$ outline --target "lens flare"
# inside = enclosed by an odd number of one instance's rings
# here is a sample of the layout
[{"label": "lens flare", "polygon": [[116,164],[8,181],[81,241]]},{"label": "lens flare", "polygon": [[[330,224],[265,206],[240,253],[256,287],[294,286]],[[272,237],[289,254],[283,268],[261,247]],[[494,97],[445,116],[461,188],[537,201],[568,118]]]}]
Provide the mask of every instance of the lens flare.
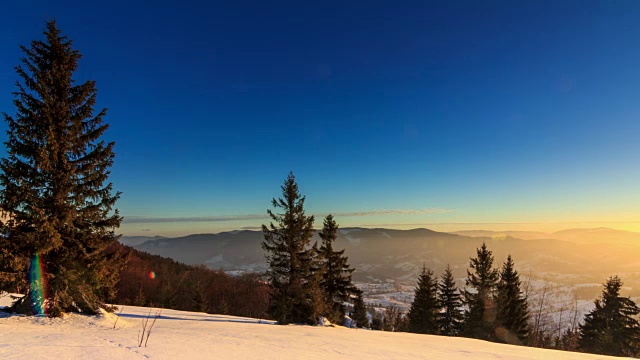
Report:
[{"label": "lens flare", "polygon": [[154,271],[150,271],[148,275],[149,277],[149,279],[155,279],[156,277],[156,273]]},{"label": "lens flare", "polygon": [[33,310],[36,315],[46,315],[47,311],[46,300],[47,296],[46,291],[46,284],[44,275],[46,274],[43,262],[38,252],[32,259],[30,267],[29,276],[30,291]]}]

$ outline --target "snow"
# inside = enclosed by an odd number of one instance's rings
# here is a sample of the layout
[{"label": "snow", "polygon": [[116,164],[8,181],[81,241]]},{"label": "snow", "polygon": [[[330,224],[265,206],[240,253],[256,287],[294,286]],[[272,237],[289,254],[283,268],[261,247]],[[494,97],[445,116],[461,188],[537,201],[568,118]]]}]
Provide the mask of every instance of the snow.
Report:
[{"label": "snow", "polygon": [[2,291],[0,291],[0,309],[10,306],[13,301],[14,301],[12,297],[21,297],[24,295],[18,294],[9,293]]},{"label": "snow", "polygon": [[[151,332],[147,347],[138,347],[137,337],[141,329],[141,321],[150,313],[155,314],[158,309],[124,306],[114,329],[117,315],[104,313],[98,316],[88,316],[72,314],[56,319],[11,315],[0,312],[0,359],[7,359],[137,359],[327,359],[475,359],[480,360],[493,359],[564,359],[571,360],[606,359],[610,357],[498,344],[470,339],[350,329],[342,327],[280,326],[264,320],[163,309]],[[6,299],[0,298],[5,305]]]}]

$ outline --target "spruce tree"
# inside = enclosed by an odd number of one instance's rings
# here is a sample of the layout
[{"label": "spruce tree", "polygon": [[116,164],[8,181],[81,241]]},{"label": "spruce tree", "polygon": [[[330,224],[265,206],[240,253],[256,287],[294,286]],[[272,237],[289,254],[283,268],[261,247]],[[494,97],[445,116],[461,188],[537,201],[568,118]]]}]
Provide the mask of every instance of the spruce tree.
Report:
[{"label": "spruce tree", "polygon": [[161,288],[162,298],[162,304],[164,308],[173,309],[176,307],[178,298],[178,292],[173,286],[170,280],[166,279],[163,279],[163,284]]},{"label": "spruce tree", "polygon": [[135,306],[139,306],[141,307],[146,305],[147,301],[143,290],[141,286],[138,290],[138,292],[134,300],[133,299],[133,303]]},{"label": "spruce tree", "polygon": [[229,313],[229,306],[227,302],[223,297],[218,304],[216,312],[219,314],[224,315],[228,315]]},{"label": "spruce tree", "polygon": [[418,284],[415,290],[415,296],[410,308],[408,315],[409,325],[409,331],[414,333],[429,334],[436,334],[438,331],[438,324],[437,322],[439,306],[437,299],[437,281],[432,271],[423,266],[422,272],[419,277]]},{"label": "spruce tree", "polygon": [[500,273],[500,279],[497,286],[497,319],[498,327],[496,335],[500,341],[512,344],[526,344],[529,336],[529,312],[526,298],[521,290],[521,283],[518,272],[514,268],[514,263],[510,254]]},{"label": "spruce tree", "polygon": [[410,326],[408,322],[407,318],[401,308],[394,304],[390,304],[384,308],[383,313],[383,331],[398,332],[403,332],[410,331]]},{"label": "spruce tree", "polygon": [[560,336],[556,338],[555,345],[554,347],[557,349],[567,351],[577,351],[580,337],[580,334],[578,330],[566,329]]},{"label": "spruce tree", "polygon": [[196,282],[192,287],[192,307],[193,311],[200,312],[207,312],[209,307],[208,305],[208,301],[205,287],[201,282]]},{"label": "spruce tree", "polygon": [[355,288],[352,282],[352,274],[354,269],[349,267],[348,261],[348,257],[344,255],[344,250],[337,251],[332,248],[337,236],[338,225],[331,214],[325,217],[322,231],[318,234],[323,241],[319,249],[319,256],[321,260],[323,268],[323,276],[320,283],[325,297],[325,302],[328,308],[327,316],[331,322],[338,324],[342,324],[344,319],[345,313],[344,303],[350,299],[350,295],[355,293]]},{"label": "spruce tree", "polygon": [[439,334],[449,336],[456,336],[460,334],[462,330],[463,316],[461,295],[457,289],[455,279],[449,265],[447,265],[438,285],[438,301],[440,308],[437,319],[438,324]]},{"label": "spruce tree", "polygon": [[481,247],[477,251],[477,257],[470,260],[470,267],[474,272],[467,270],[467,278],[465,282],[467,287],[464,291],[464,298],[467,309],[465,312],[464,327],[464,335],[470,337],[486,340],[495,340],[495,321],[496,317],[495,296],[495,291],[498,278],[498,271],[492,267],[494,259],[491,251],[488,250],[484,242]]},{"label": "spruce tree", "polygon": [[354,302],[354,309],[352,315],[352,319],[355,323],[355,326],[361,328],[369,328],[369,323],[366,306],[363,299],[362,292],[363,291],[357,290],[356,295]]},{"label": "spruce tree", "polygon": [[270,300],[269,315],[280,324],[299,323],[315,324],[319,320],[315,317],[317,304],[314,299],[312,279],[311,262],[312,256],[309,248],[310,240],[313,234],[314,217],[305,215],[304,207],[305,197],[300,195],[294,174],[290,173],[281,188],[282,192],[282,198],[272,200],[272,206],[276,209],[281,209],[281,214],[268,209],[268,214],[272,220],[269,227],[262,225],[264,240],[261,245],[265,251],[268,265],[267,275],[270,285]]},{"label": "spruce tree", "polygon": [[27,289],[28,295],[13,305],[13,310],[24,313],[45,312],[56,317],[66,311],[79,311],[95,314],[106,298],[112,296],[123,264],[122,252],[107,250],[118,241],[114,231],[122,220],[114,206],[120,194],[114,192],[108,179],[114,158],[114,144],[101,139],[108,127],[103,121],[107,109],[94,113],[97,92],[94,81],[77,82],[73,77],[82,54],[72,48],[72,42],[59,31],[54,20],[46,23],[45,39],[33,41],[30,47],[20,47],[25,55],[15,70],[22,82],[17,82],[14,102],[17,112],[12,116],[3,114],[8,126],[7,155],[0,163],[0,206],[11,218],[3,223],[4,236],[0,242],[0,263],[14,269],[0,268],[0,278],[21,286],[29,274],[40,274],[38,278],[31,278]]},{"label": "spruce tree", "polygon": [[604,286],[601,298],[595,301],[595,308],[585,316],[584,323],[580,325],[579,349],[582,351],[605,355],[634,357],[640,354],[640,325],[636,317],[640,312],[636,303],[629,298],[620,296],[620,292],[623,283],[617,275],[608,279]]},{"label": "spruce tree", "polygon": [[384,323],[384,319],[380,313],[376,312],[372,312],[372,319],[370,325],[370,329],[384,331],[385,324]]},{"label": "spruce tree", "polygon": [[301,263],[305,264],[304,287],[307,298],[308,322],[309,323],[317,321],[323,316],[328,318],[332,321],[328,316],[331,306],[326,300],[325,292],[322,288],[321,282],[326,272],[326,267],[316,243],[308,250],[304,252],[301,257]]}]

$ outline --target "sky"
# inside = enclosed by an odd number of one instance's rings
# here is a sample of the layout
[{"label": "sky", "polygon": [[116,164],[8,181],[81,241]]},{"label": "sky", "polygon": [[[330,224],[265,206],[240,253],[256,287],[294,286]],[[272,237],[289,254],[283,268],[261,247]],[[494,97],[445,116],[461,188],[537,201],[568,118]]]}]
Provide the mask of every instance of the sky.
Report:
[{"label": "sky", "polygon": [[[119,231],[126,235],[179,235],[258,227],[267,221],[266,212],[288,173],[293,170],[306,201],[307,214],[315,214],[319,226],[324,215],[332,212],[341,226],[408,228],[425,227],[443,231],[473,229],[553,231],[568,228],[605,226],[640,232],[640,121],[640,1],[334,1],[312,2],[290,1],[80,1],[24,0],[3,3],[0,22],[0,112],[15,113],[12,101],[21,46],[41,37],[45,20],[53,18],[83,56],[75,80],[96,80],[99,106],[108,108],[106,139],[116,143],[111,180],[122,196],[117,206],[125,219]],[[0,139],[5,140],[6,123],[0,123]]]}]

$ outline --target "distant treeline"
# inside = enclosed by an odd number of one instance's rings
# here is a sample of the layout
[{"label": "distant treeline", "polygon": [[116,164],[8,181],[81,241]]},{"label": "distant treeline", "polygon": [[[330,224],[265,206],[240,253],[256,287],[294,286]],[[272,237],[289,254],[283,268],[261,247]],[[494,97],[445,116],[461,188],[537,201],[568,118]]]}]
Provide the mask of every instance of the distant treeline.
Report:
[{"label": "distant treeline", "polygon": [[258,318],[265,318],[268,305],[268,287],[257,274],[248,274],[237,276],[230,276],[220,270],[211,270],[202,265],[196,266],[183,264],[171,259],[145,253],[117,243],[118,251],[127,253],[128,258],[125,266],[120,273],[120,279],[117,285],[117,295],[109,300],[115,304],[169,308],[179,310],[206,312]]}]

